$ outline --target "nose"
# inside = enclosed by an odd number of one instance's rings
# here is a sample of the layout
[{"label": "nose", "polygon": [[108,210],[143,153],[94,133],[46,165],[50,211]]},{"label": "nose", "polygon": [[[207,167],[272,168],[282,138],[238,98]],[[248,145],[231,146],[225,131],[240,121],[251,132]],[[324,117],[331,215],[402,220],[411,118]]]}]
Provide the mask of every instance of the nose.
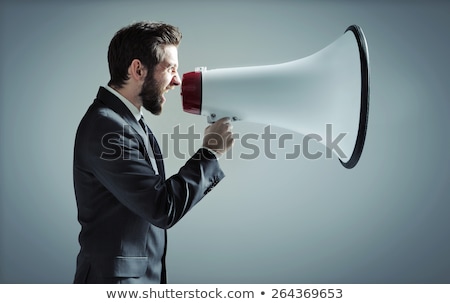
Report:
[{"label": "nose", "polygon": [[179,86],[181,84],[181,80],[178,72],[176,72],[176,73],[172,79],[172,83],[170,83],[174,86]]}]

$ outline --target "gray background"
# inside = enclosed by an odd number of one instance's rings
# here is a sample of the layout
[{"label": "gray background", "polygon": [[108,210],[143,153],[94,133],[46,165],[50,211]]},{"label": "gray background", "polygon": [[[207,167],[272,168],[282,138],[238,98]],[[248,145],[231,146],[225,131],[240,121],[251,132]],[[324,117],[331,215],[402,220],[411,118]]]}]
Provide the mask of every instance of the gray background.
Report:
[{"label": "gray background", "polygon": [[[72,185],[72,148],[77,125],[101,85],[109,80],[105,51],[113,34],[121,27],[137,20],[160,20],[178,25],[185,35],[179,50],[180,75],[199,66],[213,68],[273,64],[302,58],[321,49],[342,35],[348,25],[357,24],[362,27],[368,40],[371,66],[371,107],[367,141],[360,163],[353,170],[346,170],[334,159],[282,159],[292,146],[270,148],[279,156],[274,161],[262,155],[253,160],[243,160],[235,156],[248,151],[237,142],[232,159],[221,159],[222,166],[227,176],[199,205],[169,232],[168,272],[171,283],[450,283],[450,201],[449,82],[448,37],[450,3],[442,1],[244,1],[204,1],[18,1],[2,2],[0,9],[0,99],[1,173],[0,194],[1,209],[0,283],[70,283],[74,273],[79,228]],[[178,89],[170,93],[162,117],[145,116],[161,140],[179,125],[182,132],[194,124],[199,133],[206,125],[205,118],[183,113]],[[173,174],[185,162],[167,150],[166,173]],[[262,134],[263,126],[236,122],[234,132]],[[264,150],[262,141],[255,140],[253,144]],[[280,113],[287,111],[280,97]],[[274,126],[273,131],[280,135],[284,132]],[[179,149],[189,150],[186,144]]]}]

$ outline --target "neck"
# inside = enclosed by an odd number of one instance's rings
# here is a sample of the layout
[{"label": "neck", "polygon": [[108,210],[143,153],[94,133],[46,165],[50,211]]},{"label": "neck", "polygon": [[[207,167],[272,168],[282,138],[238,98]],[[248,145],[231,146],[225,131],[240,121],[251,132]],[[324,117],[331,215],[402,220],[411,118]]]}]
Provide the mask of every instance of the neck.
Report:
[{"label": "neck", "polygon": [[141,110],[142,102],[140,97],[136,90],[132,90],[130,87],[126,86],[119,88],[115,86],[111,86],[111,88],[112,88],[127,99],[128,100],[139,110]]}]

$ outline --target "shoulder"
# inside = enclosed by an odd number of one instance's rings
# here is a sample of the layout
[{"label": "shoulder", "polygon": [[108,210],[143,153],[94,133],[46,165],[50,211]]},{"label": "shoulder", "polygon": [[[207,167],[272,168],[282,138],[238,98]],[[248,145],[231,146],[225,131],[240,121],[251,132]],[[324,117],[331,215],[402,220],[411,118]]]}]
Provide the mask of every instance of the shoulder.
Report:
[{"label": "shoulder", "polygon": [[96,99],[86,112],[79,125],[78,129],[78,133],[82,132],[86,132],[91,135],[111,131],[116,131],[121,128],[122,128],[125,122],[124,118],[112,109],[103,104],[100,100]]},{"label": "shoulder", "polygon": [[123,141],[124,132],[126,132],[126,123],[123,117],[122,117],[112,109],[104,105],[100,100],[96,99],[86,112],[80,123],[76,132],[75,143],[75,150],[83,159],[84,155],[101,153],[104,148],[109,146],[104,143],[120,142]]}]

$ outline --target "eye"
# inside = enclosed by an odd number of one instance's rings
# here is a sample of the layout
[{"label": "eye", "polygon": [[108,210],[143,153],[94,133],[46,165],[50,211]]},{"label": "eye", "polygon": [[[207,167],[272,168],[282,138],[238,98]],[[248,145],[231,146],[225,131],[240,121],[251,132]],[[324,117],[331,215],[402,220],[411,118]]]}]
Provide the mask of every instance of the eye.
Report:
[{"label": "eye", "polygon": [[167,67],[167,71],[172,74],[178,73],[177,72],[177,67],[175,65],[171,65]]}]

